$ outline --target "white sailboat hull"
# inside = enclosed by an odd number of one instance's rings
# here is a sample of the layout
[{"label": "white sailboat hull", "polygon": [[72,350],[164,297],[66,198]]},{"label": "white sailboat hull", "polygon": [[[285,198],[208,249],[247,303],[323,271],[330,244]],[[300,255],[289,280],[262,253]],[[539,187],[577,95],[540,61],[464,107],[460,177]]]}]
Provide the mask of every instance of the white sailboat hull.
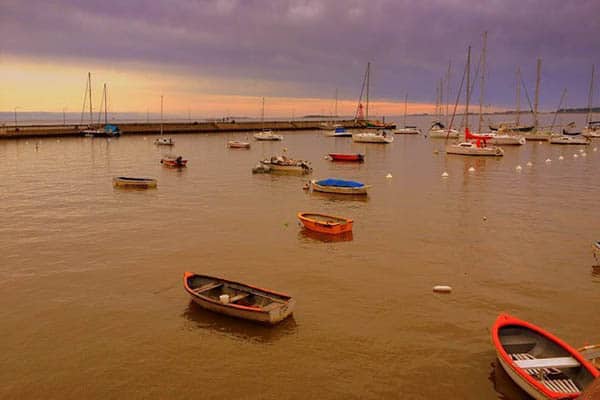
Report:
[{"label": "white sailboat hull", "polygon": [[446,146],[446,153],[449,154],[461,155],[474,156],[503,156],[504,152],[501,148],[494,146],[479,147],[469,142],[464,142],[457,144],[453,144]]},{"label": "white sailboat hull", "polygon": [[583,137],[578,137],[568,136],[562,135],[564,136],[557,136],[551,137],[549,141],[550,141],[551,144],[568,145],[589,145],[591,141],[587,138]]},{"label": "white sailboat hull", "polygon": [[434,139],[458,139],[459,135],[458,131],[453,129],[449,130],[435,129],[431,129],[428,134],[428,137]]},{"label": "white sailboat hull", "polygon": [[387,144],[392,143],[394,139],[393,136],[389,136],[377,133],[364,132],[362,133],[353,133],[352,136],[354,142],[361,143],[372,143]]},{"label": "white sailboat hull", "polygon": [[510,135],[496,134],[491,139],[487,140],[488,143],[496,145],[523,145],[526,143],[526,139],[520,135]]}]

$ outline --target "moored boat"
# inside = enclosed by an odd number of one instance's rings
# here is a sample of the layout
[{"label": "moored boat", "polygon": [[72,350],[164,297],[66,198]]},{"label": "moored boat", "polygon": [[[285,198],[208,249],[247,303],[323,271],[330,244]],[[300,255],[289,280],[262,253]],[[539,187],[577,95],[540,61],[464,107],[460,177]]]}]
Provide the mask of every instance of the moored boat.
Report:
[{"label": "moored boat", "polygon": [[596,261],[600,263],[600,241],[597,241],[592,245],[594,257],[595,257]]},{"label": "moored boat", "polygon": [[311,180],[311,186],[314,191],[328,193],[357,195],[366,195],[367,191],[370,186],[364,184],[360,182],[330,178],[329,179],[319,180]]},{"label": "moored boat", "polygon": [[498,359],[501,365],[514,382],[535,399],[573,399],[578,397],[583,389],[599,376],[600,372],[578,352],[560,339],[540,328],[528,322],[520,320],[507,314],[500,314],[492,327],[492,340],[495,347]]},{"label": "moored boat", "polygon": [[281,156],[274,156],[268,159],[262,160],[261,159],[260,164],[271,172],[293,172],[305,174],[308,174],[312,172],[312,168],[309,162],[304,160],[298,160],[292,159],[283,155]]},{"label": "moored boat", "polygon": [[184,289],[191,295],[193,301],[201,307],[211,311],[234,317],[267,324],[275,324],[292,315],[295,305],[295,300],[289,295],[221,278],[187,272],[185,272],[183,278]]},{"label": "moored boat", "polygon": [[188,160],[183,159],[181,155],[176,157],[172,156],[167,156],[163,158],[160,161],[164,166],[178,168],[185,167],[187,166],[187,162]]},{"label": "moored boat", "polygon": [[394,132],[394,134],[420,134],[421,132],[421,130],[415,126],[404,126],[406,127],[396,129]]},{"label": "moored boat", "polygon": [[505,152],[501,148],[494,146],[477,145],[476,143],[468,142],[469,141],[455,144],[451,144],[446,146],[446,153],[449,154],[461,155],[474,156],[503,156]]},{"label": "moored boat", "polygon": [[152,188],[157,188],[157,180],[153,178],[147,178],[125,177],[122,176],[118,177],[113,177],[113,185],[116,187],[143,188],[141,189]]},{"label": "moored boat", "polygon": [[283,140],[283,136],[274,133],[270,130],[264,130],[262,131],[254,134],[253,136],[256,140],[263,141],[278,141]]},{"label": "moored boat", "polygon": [[328,130],[324,135],[330,137],[348,137],[352,136],[352,133],[346,130],[346,128],[340,125],[335,125],[332,129]]},{"label": "moored boat", "polygon": [[485,135],[491,138],[487,140],[490,144],[497,145],[523,145],[526,143],[526,139],[522,135],[510,134],[502,133],[502,130],[497,132],[486,133]]},{"label": "moored boat", "polygon": [[460,136],[458,130],[454,129],[447,129],[441,122],[433,122],[427,135],[429,138],[436,139],[456,139]]},{"label": "moored boat", "polygon": [[588,138],[580,136],[571,136],[561,135],[559,136],[554,136],[550,137],[549,141],[551,144],[568,145],[589,145],[590,141]]},{"label": "moored boat", "polygon": [[329,153],[328,155],[332,161],[343,161],[360,162],[364,161],[364,154],[358,153]]},{"label": "moored boat", "polygon": [[251,145],[249,142],[240,141],[230,140],[232,141],[228,141],[227,146],[229,148],[240,148],[249,149]]},{"label": "moored boat", "polygon": [[393,142],[394,138],[392,135],[388,134],[386,130],[382,130],[377,132],[363,132],[353,133],[352,136],[354,142],[363,143],[371,143],[388,144]]},{"label": "moored boat", "polygon": [[600,121],[590,121],[584,129],[583,128],[582,134],[584,137],[593,138],[600,138]]},{"label": "moored boat", "polygon": [[317,232],[329,234],[340,234],[352,231],[353,225],[353,220],[319,213],[301,212],[297,214],[297,216],[305,228]]},{"label": "moored boat", "polygon": [[159,145],[165,145],[170,146],[175,144],[173,139],[169,137],[158,137],[154,142],[154,144]]}]

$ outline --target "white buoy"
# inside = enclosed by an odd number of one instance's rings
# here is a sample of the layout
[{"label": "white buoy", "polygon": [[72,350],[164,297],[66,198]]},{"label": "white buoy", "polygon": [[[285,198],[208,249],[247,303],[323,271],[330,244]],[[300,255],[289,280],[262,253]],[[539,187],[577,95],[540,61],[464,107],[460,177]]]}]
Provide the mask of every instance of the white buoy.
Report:
[{"label": "white buoy", "polygon": [[452,287],[445,285],[437,285],[433,287],[433,291],[437,293],[451,293],[452,291]]},{"label": "white buoy", "polygon": [[594,147],[593,150],[595,153],[597,151],[597,147]]},{"label": "white buoy", "polygon": [[518,165],[514,168],[518,171],[521,171],[522,169],[523,168],[519,165]]},{"label": "white buoy", "polygon": [[565,158],[563,156],[559,156],[558,158],[559,160],[563,160]]},{"label": "white buoy", "polygon": [[533,164],[531,162],[527,162],[526,166],[527,165],[529,167],[531,167]]},{"label": "white buoy", "polygon": [[545,161],[546,163],[550,163],[551,161],[550,157],[549,159],[548,157]]},{"label": "white buoy", "polygon": [[446,172],[443,172],[441,176],[443,177],[447,177],[450,175]]},{"label": "white buoy", "polygon": [[474,172],[475,170],[475,168],[471,166],[468,170],[470,172]]},{"label": "white buoy", "polygon": [[586,157],[588,155],[584,152],[582,153],[581,154],[582,157]]},{"label": "white buoy", "polygon": [[578,158],[578,154],[573,154],[574,159],[575,158]]},{"label": "white buoy", "polygon": [[579,152],[582,153],[585,151],[583,149],[579,149]]},{"label": "white buoy", "polygon": [[389,178],[387,179],[392,178],[392,174],[390,173],[389,172],[386,176],[386,178]]}]

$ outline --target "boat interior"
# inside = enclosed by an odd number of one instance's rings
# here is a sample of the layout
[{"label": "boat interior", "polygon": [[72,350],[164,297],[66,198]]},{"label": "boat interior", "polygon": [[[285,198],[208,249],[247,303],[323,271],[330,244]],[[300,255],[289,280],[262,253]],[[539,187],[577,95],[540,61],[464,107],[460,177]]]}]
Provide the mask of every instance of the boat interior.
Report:
[{"label": "boat interior", "polygon": [[516,364],[551,391],[559,393],[577,393],[594,380],[593,375],[564,349],[544,336],[533,331],[518,327],[509,326],[500,329],[499,337],[504,349]]},{"label": "boat interior", "polygon": [[313,214],[303,213],[302,217],[322,223],[333,224],[343,224],[347,222],[347,220],[343,218],[337,218],[337,217],[320,214]]},{"label": "boat interior", "polygon": [[265,292],[228,281],[217,280],[201,276],[194,276],[188,279],[188,285],[195,294],[220,302],[220,295],[229,295],[228,304],[233,304],[251,307],[259,308],[265,311],[275,308],[287,302],[287,297]]}]

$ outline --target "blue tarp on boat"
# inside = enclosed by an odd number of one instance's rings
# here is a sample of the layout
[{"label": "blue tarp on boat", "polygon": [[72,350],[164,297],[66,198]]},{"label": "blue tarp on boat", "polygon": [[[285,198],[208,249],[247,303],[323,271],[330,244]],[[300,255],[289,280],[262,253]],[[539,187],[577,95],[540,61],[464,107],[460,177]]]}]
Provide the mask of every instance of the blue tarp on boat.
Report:
[{"label": "blue tarp on boat", "polygon": [[335,133],[342,133],[346,132],[346,129],[343,127],[338,127],[335,129]]},{"label": "blue tarp on boat", "polygon": [[346,187],[363,187],[364,185],[363,183],[355,181],[344,180],[332,178],[328,178],[330,179],[326,179],[318,181],[317,180],[317,184],[321,186],[325,186]]}]

